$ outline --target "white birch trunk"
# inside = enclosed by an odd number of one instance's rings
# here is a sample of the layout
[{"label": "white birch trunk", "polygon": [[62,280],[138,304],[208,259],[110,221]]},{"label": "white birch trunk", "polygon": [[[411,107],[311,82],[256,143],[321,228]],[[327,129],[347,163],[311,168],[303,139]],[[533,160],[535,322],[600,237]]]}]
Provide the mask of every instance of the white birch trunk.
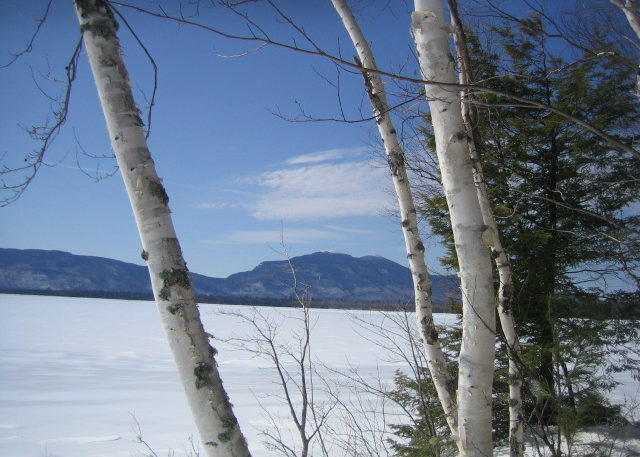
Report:
[{"label": "white birch trunk", "polygon": [[[610,0],[610,2],[621,9],[625,15],[629,24],[639,40],[640,40],[640,0]],[[636,87],[636,97],[640,98],[640,75],[638,73]],[[640,67],[639,72],[640,74]]]},{"label": "white birch trunk", "polygon": [[610,0],[612,4],[613,4],[621,8],[627,19],[631,27],[640,40],[640,0]]},{"label": "white birch trunk", "polygon": [[[484,457],[493,454],[492,439],[491,406],[495,348],[495,300],[489,247],[485,240],[490,232],[483,219],[478,199],[471,161],[468,152],[468,142],[461,111],[461,102],[458,90],[432,84],[425,84],[425,89],[430,108],[442,181],[449,210],[459,265],[463,305],[463,335],[459,361],[459,370],[457,404],[458,408],[458,427],[462,455]],[[441,0],[415,0],[415,10],[412,16],[412,30],[423,76],[428,81],[455,83],[454,66],[448,43],[450,28],[445,20]]]},{"label": "white birch trunk", "polygon": [[154,164],[147,146],[142,122],[131,91],[129,79],[121,54],[120,45],[116,35],[117,26],[106,0],[76,0],[75,5],[91,67],[97,87],[110,138],[133,210],[143,248],[143,258],[147,261],[154,295],[163,324],[207,457],[248,457],[250,454],[221,381],[214,358],[215,350],[211,347],[202,325],[185,264],[172,222],[168,205],[168,197],[155,170]]},{"label": "white birch trunk", "polygon": [[446,362],[438,337],[432,314],[432,287],[425,261],[425,248],[420,236],[417,221],[417,214],[405,165],[405,157],[389,112],[389,107],[383,82],[379,74],[366,69],[377,70],[373,53],[348,5],[345,0],[332,0],[333,4],[350,36],[358,55],[358,59],[361,65],[366,88],[381,137],[384,144],[386,156],[399,206],[402,230],[414,286],[416,316],[421,339],[425,350],[429,370],[453,438],[458,443],[457,414],[455,400],[455,383],[447,369]]},{"label": "white birch trunk", "polygon": [[[524,430],[521,389],[522,385],[522,373],[520,369],[520,347],[515,329],[515,325],[511,306],[513,295],[513,275],[509,257],[501,243],[501,239],[489,198],[481,162],[476,144],[478,140],[472,128],[477,122],[477,115],[472,111],[471,96],[466,89],[461,92],[462,107],[462,116],[469,140],[469,153],[473,167],[474,179],[476,183],[480,207],[484,223],[488,226],[493,238],[490,241],[491,257],[494,258],[499,278],[499,285],[497,299],[497,305],[499,320],[504,333],[508,352],[509,412],[510,420],[509,435],[510,457],[522,457],[524,453]],[[471,84],[469,62],[464,35],[463,26],[459,18],[456,0],[449,0],[451,15],[451,23],[454,28],[454,42],[458,59],[460,83],[464,85]]]},{"label": "white birch trunk", "polygon": [[478,187],[478,197],[484,222],[488,229],[485,235],[485,240],[491,249],[491,254],[495,261],[499,278],[499,285],[497,299],[498,316],[504,333],[508,352],[509,412],[510,419],[509,440],[511,457],[522,457],[524,453],[524,419],[522,409],[522,402],[521,389],[523,380],[520,368],[520,347],[516,332],[511,305],[513,286],[513,276],[509,259],[501,243],[497,226],[488,196],[481,164],[475,148],[471,145],[470,154],[474,163],[474,174]]}]

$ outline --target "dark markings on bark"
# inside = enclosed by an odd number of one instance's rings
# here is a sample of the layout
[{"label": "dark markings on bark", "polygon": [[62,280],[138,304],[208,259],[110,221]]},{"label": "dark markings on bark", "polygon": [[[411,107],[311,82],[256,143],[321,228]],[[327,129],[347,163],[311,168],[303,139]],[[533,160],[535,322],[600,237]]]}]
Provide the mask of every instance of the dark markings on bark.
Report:
[{"label": "dark markings on bark", "polygon": [[176,285],[186,289],[191,289],[191,282],[186,269],[171,269],[162,271],[159,276],[163,281],[163,286],[159,294],[160,298],[163,300],[168,300],[171,295],[171,287]]},{"label": "dark markings on bark", "polygon": [[94,37],[99,36],[108,39],[112,39],[116,37],[116,33],[118,29],[118,24],[114,18],[106,0],[76,0],[76,4],[83,18],[87,18],[90,14],[95,13],[100,15],[100,18],[94,20],[81,25],[80,29],[83,34],[87,30],[92,33]]},{"label": "dark markings on bark", "polygon": [[117,60],[107,56],[100,56],[99,59],[99,65],[103,66],[104,67],[115,67],[117,64]]},{"label": "dark markings on bark", "polygon": [[194,375],[196,379],[195,384],[196,388],[200,389],[207,386],[212,387],[214,386],[211,376],[213,370],[213,366],[209,363],[199,363],[194,370]]},{"label": "dark markings on bark", "polygon": [[188,304],[182,303],[175,303],[177,304],[169,305],[166,307],[167,311],[173,315],[183,315],[185,307],[186,306],[188,306]]},{"label": "dark markings on bark", "polygon": [[425,337],[427,344],[432,345],[437,343],[439,335],[438,334],[437,329],[432,319],[425,318],[422,319],[421,324],[423,331],[422,333]]},{"label": "dark markings on bark", "polygon": [[161,201],[163,205],[168,206],[169,198],[164,187],[160,182],[156,181],[149,181],[148,188],[151,195],[156,197]]}]

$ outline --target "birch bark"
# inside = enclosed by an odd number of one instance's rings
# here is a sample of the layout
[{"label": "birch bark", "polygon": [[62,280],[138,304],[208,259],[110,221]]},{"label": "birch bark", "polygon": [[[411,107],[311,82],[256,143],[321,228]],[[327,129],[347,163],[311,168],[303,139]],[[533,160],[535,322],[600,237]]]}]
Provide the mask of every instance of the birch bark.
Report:
[{"label": "birch bark", "polygon": [[216,351],[210,346],[207,335],[203,328],[178,240],[173,225],[168,204],[168,197],[155,169],[146,141],[142,122],[131,91],[129,77],[122,58],[119,41],[116,35],[117,25],[107,0],[75,0],[75,6],[89,60],[105,117],[110,138],[132,207],[143,248],[143,257],[147,262],[154,295],[161,318],[207,457],[248,457],[250,454],[219,375],[214,357]]},{"label": "birch bark", "polygon": [[383,82],[379,74],[368,70],[378,70],[373,53],[348,5],[345,0],[332,0],[334,7],[338,13],[353,43],[358,55],[358,60],[361,66],[367,93],[370,100],[380,135],[383,141],[388,164],[399,206],[403,235],[414,286],[416,317],[430,372],[453,439],[458,443],[458,429],[455,396],[455,383],[446,366],[446,361],[440,344],[432,313],[432,293],[431,282],[425,262],[425,248],[420,236],[417,220],[417,214],[405,165],[405,157],[389,112],[389,107]]},{"label": "birch bark", "polygon": [[610,2],[621,9],[625,15],[631,27],[640,40],[640,0],[610,0]]},{"label": "birch bark", "polygon": [[[624,14],[629,24],[639,40],[640,40],[640,0],[609,0],[612,4],[620,8]],[[636,97],[640,98],[640,75],[638,73],[636,87]],[[639,72],[640,74],[640,67]]]},{"label": "birch bark", "polygon": [[[511,306],[513,295],[513,274],[508,254],[502,245],[498,228],[488,194],[478,147],[479,137],[474,128],[478,121],[477,113],[473,108],[471,96],[468,90],[463,90],[461,94],[462,101],[461,112],[469,140],[469,150],[483,221],[487,225],[492,236],[490,241],[491,257],[494,259],[499,278],[499,285],[497,299],[498,317],[505,336],[508,351],[509,405],[510,426],[509,431],[510,457],[520,457],[524,455],[524,434],[521,391],[522,383],[522,373],[520,369],[520,347],[515,329],[515,325]],[[451,17],[451,23],[454,29],[454,43],[458,59],[460,83],[464,85],[472,84],[470,73],[470,61],[467,52],[465,35],[462,23],[458,13],[457,0],[448,0]]]},{"label": "birch bark", "polygon": [[[491,234],[483,219],[478,199],[471,161],[468,152],[468,141],[465,127],[462,117],[460,96],[457,90],[432,84],[425,84],[425,91],[429,104],[443,186],[449,210],[459,265],[463,305],[463,334],[459,360],[459,371],[457,400],[459,432],[461,455],[477,457],[492,455],[491,401],[495,350],[495,303],[490,252],[487,242]],[[426,80],[447,83],[455,83],[454,66],[448,43],[450,28],[445,22],[441,0],[414,0],[415,10],[412,15],[412,30],[418,54],[422,75]]]}]

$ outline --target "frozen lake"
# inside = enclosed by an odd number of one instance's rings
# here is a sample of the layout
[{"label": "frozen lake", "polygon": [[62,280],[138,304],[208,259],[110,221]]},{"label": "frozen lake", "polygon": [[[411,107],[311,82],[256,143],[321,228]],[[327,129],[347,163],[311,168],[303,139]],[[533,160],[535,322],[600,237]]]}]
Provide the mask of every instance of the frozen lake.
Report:
[{"label": "frozen lake", "polygon": [[[172,448],[178,456],[183,454],[188,446],[188,437],[196,434],[153,302],[36,296],[0,295],[0,307],[3,316],[0,322],[0,455],[10,457],[127,457],[140,455],[144,450],[135,440],[133,415],[139,423],[144,437],[162,457]],[[267,455],[259,434],[266,424],[259,402],[271,412],[285,411],[275,400],[263,397],[278,393],[271,368],[265,362],[216,342],[221,373],[242,427],[255,457]],[[380,348],[373,348],[355,331],[353,316],[368,319],[382,319],[377,313],[319,310],[314,312],[313,351],[322,362],[335,369],[357,364],[361,373],[375,375],[379,372],[388,379],[399,365],[388,361]],[[221,339],[244,329],[238,318],[220,313],[231,311],[251,312],[251,308],[223,305],[202,305],[201,311],[206,330]],[[286,335],[297,325],[286,316],[300,316],[299,310],[291,309],[259,308],[282,324],[281,334]]]},{"label": "frozen lake", "polygon": [[[197,436],[164,336],[154,303],[150,302],[0,294],[0,457],[128,457],[144,455],[145,449],[136,441],[135,422],[139,423],[144,438],[161,457],[169,456],[172,449],[177,456],[188,455],[188,438]],[[274,398],[280,391],[273,371],[268,363],[216,341],[221,374],[254,457],[274,455],[266,450],[260,433],[269,423],[264,414],[264,409],[278,419],[285,433],[294,431],[287,425],[287,409]],[[381,313],[328,310],[313,311],[313,353],[325,366],[341,371],[356,365],[359,374],[367,379],[389,381],[396,368],[405,368],[388,351],[367,341],[354,319],[366,320],[376,325],[387,325]],[[252,308],[226,305],[201,305],[201,314],[207,331],[222,340],[232,335],[251,335],[251,329],[237,317],[221,313],[240,312],[246,315],[253,313]],[[258,308],[261,312],[280,325],[279,335],[290,338],[299,327],[300,310],[276,308]],[[613,393],[614,400],[638,398],[638,384],[622,373],[624,385]],[[436,315],[440,323],[453,322],[455,315]]]}]

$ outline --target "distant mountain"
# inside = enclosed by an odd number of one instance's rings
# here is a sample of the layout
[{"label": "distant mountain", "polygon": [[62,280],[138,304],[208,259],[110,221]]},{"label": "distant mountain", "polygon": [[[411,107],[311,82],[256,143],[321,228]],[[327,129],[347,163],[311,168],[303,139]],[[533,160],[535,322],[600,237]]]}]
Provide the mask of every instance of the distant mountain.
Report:
[{"label": "distant mountain", "polygon": [[[0,291],[79,291],[121,293],[151,293],[151,288],[146,267],[101,257],[82,256],[60,251],[5,249],[0,249]],[[409,269],[382,257],[376,256],[353,257],[349,255],[331,252],[318,252],[292,258],[291,263],[294,267],[299,288],[306,286],[313,299],[355,302],[407,302],[412,300],[413,294],[411,277]],[[291,296],[293,280],[288,260],[264,261],[250,271],[233,274],[226,278],[214,278],[191,273],[195,294],[222,297],[247,297],[284,299]],[[459,295],[454,277],[433,275],[434,303],[444,303]]]}]

